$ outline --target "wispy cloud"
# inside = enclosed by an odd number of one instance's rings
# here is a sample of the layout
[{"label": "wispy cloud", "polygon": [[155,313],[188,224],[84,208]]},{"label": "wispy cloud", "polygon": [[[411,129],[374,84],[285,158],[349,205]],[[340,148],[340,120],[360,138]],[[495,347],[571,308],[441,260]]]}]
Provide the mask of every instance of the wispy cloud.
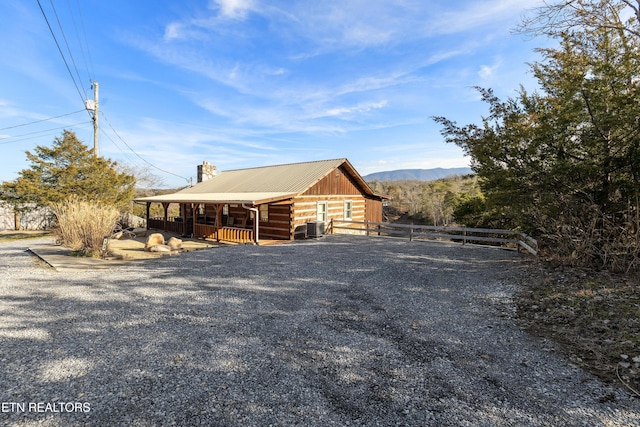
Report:
[{"label": "wispy cloud", "polygon": [[178,22],[173,22],[165,26],[164,40],[167,41],[178,39],[182,38],[184,35],[183,31],[184,25]]},{"label": "wispy cloud", "polygon": [[[428,43],[431,38],[446,34],[470,32],[480,26],[495,25],[501,21],[513,23],[513,16],[522,12],[523,2],[514,0],[466,2],[457,7],[455,12],[446,10],[438,2],[426,8],[421,0],[387,1],[374,2],[358,0],[311,3],[305,1],[279,2],[266,4],[247,0],[214,0],[210,5],[212,15],[208,18],[200,16],[169,23],[165,27],[163,42],[138,37],[137,47],[168,64],[202,74],[217,82],[234,88],[242,93],[252,92],[252,82],[268,76],[284,75],[284,70],[295,75],[297,66],[306,71],[305,64],[310,58],[325,55],[329,52],[357,48],[381,48],[420,41]],[[245,55],[249,49],[256,49],[256,38],[266,39],[276,55],[266,64],[263,56],[259,62],[251,61],[252,55]],[[265,24],[257,35],[255,27],[245,27],[244,19],[251,12],[263,18]],[[450,49],[430,58],[433,62],[456,54]],[[231,48],[236,52],[237,61],[229,62]],[[237,22],[221,25],[220,18],[233,19]],[[249,40],[242,35],[248,31],[254,36]],[[386,64],[378,62],[384,68]],[[531,0],[525,3],[536,3]]]},{"label": "wispy cloud", "polygon": [[494,64],[489,65],[485,64],[481,65],[479,72],[478,70],[478,75],[482,80],[484,84],[493,80],[495,76],[498,69],[502,66],[503,62],[501,58],[496,58],[493,63]]},{"label": "wispy cloud", "polygon": [[233,19],[244,19],[248,13],[255,9],[255,2],[252,0],[214,0],[210,2],[210,8],[219,11],[222,16]]},{"label": "wispy cloud", "polygon": [[[522,12],[523,7],[536,5],[536,0],[504,0],[462,1],[453,8],[447,1],[435,1],[426,8],[422,0],[379,1],[355,0],[330,0],[313,3],[305,1],[211,0],[208,9],[166,24],[162,42],[140,36],[135,40],[136,46],[166,64],[201,76],[215,84],[204,84],[201,91],[184,94],[195,104],[212,114],[237,125],[259,128],[266,135],[281,132],[316,132],[331,134],[398,124],[399,120],[366,123],[368,116],[378,110],[400,107],[390,103],[389,93],[395,89],[424,86],[426,82],[421,69],[471,54],[490,42],[493,33],[503,33]],[[481,82],[491,81],[499,70],[501,63],[486,63],[472,71]],[[360,57],[367,58],[358,68],[343,68]],[[423,56],[415,53],[415,45],[430,45]],[[457,80],[455,75],[448,75],[448,85],[453,87]],[[404,117],[401,121],[412,122],[413,117]],[[462,77],[465,69],[455,71]],[[451,40],[451,34],[457,34],[455,41]],[[400,54],[410,47],[406,56]]]},{"label": "wispy cloud", "polygon": [[386,101],[379,101],[381,102],[369,103],[361,103],[356,105],[350,106],[338,107],[330,109],[319,115],[318,117],[340,117],[344,118],[351,115],[355,114],[366,113],[371,111],[377,109],[383,108],[387,103]]},{"label": "wispy cloud", "polygon": [[504,28],[511,28],[514,24],[514,18],[519,18],[523,13],[527,9],[533,8],[541,5],[542,0],[488,0],[483,1],[474,1],[466,2],[459,8],[443,8],[437,13],[432,14],[429,21],[432,34],[449,34],[472,31],[481,27]]}]

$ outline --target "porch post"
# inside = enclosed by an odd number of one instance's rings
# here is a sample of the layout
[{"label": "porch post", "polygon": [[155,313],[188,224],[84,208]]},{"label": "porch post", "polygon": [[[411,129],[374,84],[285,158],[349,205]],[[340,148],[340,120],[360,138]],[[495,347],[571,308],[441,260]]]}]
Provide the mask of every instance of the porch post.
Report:
[{"label": "porch post", "polygon": [[254,218],[253,222],[254,228],[254,242],[257,246],[259,243],[259,210],[257,209],[253,211],[254,213]]},{"label": "porch post", "polygon": [[150,208],[151,202],[147,202],[146,205],[146,229],[149,230],[150,211]]},{"label": "porch post", "polygon": [[249,214],[249,212],[253,212],[254,214],[254,226],[253,224],[254,232],[254,244],[258,245],[259,243],[258,229],[259,215],[259,208],[256,208],[255,205],[249,206],[246,205],[246,203],[242,203],[242,207],[248,211],[250,211],[246,213]]},{"label": "porch post", "polygon": [[191,237],[194,237],[195,235],[197,219],[197,215],[196,208],[197,204],[193,203],[191,205],[192,211],[192,215],[193,219],[192,224],[193,222]]},{"label": "porch post", "polygon": [[162,203],[162,204],[164,212],[163,217],[164,222],[163,225],[163,229],[166,230],[167,228],[168,215],[168,211],[169,203],[165,202]]},{"label": "porch post", "polygon": [[216,227],[219,228],[222,226],[222,219],[223,205],[221,204],[215,204],[214,207],[215,207],[216,217]]},{"label": "porch post", "polygon": [[215,204],[214,207],[215,207],[216,215],[216,241],[218,242],[220,241],[219,236],[220,231],[222,227],[222,217],[224,205],[222,204]]},{"label": "porch post", "polygon": [[180,205],[179,203],[180,209],[180,215],[182,219],[182,221],[180,225],[177,226],[182,228],[181,233],[181,234],[186,235],[187,233],[187,204],[185,203],[181,203]]}]

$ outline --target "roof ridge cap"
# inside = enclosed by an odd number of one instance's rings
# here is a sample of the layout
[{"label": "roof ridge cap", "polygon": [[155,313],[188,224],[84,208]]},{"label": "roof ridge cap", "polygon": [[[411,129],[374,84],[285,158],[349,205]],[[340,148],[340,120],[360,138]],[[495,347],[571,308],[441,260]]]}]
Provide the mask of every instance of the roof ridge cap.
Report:
[{"label": "roof ridge cap", "polygon": [[342,158],[329,159],[321,160],[317,160],[298,162],[287,163],[274,165],[254,166],[255,167],[242,168],[226,170],[219,172],[218,175],[225,172],[243,171],[246,170],[257,169],[289,166],[306,164],[326,162],[335,162],[339,161],[343,162],[348,160],[344,157]]}]

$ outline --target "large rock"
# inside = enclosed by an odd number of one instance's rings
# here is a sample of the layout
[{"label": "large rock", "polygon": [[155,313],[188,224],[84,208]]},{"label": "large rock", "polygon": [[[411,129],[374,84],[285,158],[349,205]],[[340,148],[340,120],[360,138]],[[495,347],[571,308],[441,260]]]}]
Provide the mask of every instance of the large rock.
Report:
[{"label": "large rock", "polygon": [[145,250],[150,251],[150,248],[157,245],[164,245],[165,241],[164,236],[160,233],[154,233],[150,235],[147,238],[145,245]]},{"label": "large rock", "polygon": [[153,252],[171,252],[172,250],[172,248],[167,245],[161,244],[156,244],[158,245],[154,245],[149,248],[148,251]]},{"label": "large rock", "polygon": [[176,251],[181,249],[182,247],[182,240],[175,237],[171,237],[167,242],[166,245],[170,247],[172,250]]}]

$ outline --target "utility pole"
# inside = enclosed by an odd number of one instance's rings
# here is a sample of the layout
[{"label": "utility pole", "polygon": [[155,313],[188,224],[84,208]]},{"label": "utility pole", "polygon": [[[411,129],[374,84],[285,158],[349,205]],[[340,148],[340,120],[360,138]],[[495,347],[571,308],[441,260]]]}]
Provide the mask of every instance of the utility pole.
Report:
[{"label": "utility pole", "polygon": [[93,112],[92,118],[93,122],[94,132],[94,145],[93,147],[94,157],[98,157],[99,153],[98,148],[98,136],[99,132],[98,119],[99,112],[98,89],[99,87],[98,82],[91,82],[94,90],[94,100],[86,99],[85,104],[86,110]]},{"label": "utility pole", "polygon": [[99,87],[98,82],[93,82],[94,94],[94,102],[95,106],[93,116],[94,138],[94,145],[93,149],[95,158],[99,156],[98,145],[99,126],[98,128],[99,104],[98,97],[99,91]]}]

